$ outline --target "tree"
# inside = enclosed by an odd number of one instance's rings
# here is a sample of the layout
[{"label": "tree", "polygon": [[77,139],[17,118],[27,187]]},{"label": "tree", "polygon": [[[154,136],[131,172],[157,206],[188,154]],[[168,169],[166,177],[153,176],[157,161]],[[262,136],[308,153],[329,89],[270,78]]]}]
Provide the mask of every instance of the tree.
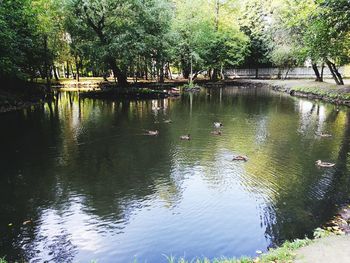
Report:
[{"label": "tree", "polygon": [[248,54],[247,54],[244,65],[258,69],[258,67],[271,65],[269,58],[269,54],[271,50],[271,41],[269,33],[268,35],[269,25],[269,21],[270,19],[268,15],[269,14],[268,5],[265,1],[261,0],[246,0],[241,10],[239,22],[240,27],[242,31],[248,36],[249,40]]},{"label": "tree", "polygon": [[[350,11],[346,12],[345,10],[339,13],[339,5],[335,4],[333,0],[326,0],[321,2],[318,9],[309,16],[310,23],[308,28],[305,33],[305,42],[309,48],[310,55],[319,59],[326,63],[337,85],[344,85],[343,79],[337,68],[338,65],[343,65],[349,61],[350,48],[349,47],[350,40],[349,39],[349,25],[347,24]],[[344,3],[349,1],[339,1]]]},{"label": "tree", "polygon": [[0,24],[1,28],[0,35],[1,39],[0,48],[0,80],[7,82],[11,82],[20,80],[25,81],[29,78],[32,78],[36,73],[36,68],[41,65],[43,60],[42,43],[40,43],[39,22],[36,16],[30,0],[16,0],[10,1],[6,0],[1,2],[0,15]]},{"label": "tree", "polygon": [[241,64],[245,55],[247,43],[247,39],[243,33],[239,31],[236,21],[237,8],[235,8],[236,1],[226,1],[225,4],[221,1],[217,0],[213,1],[197,0],[193,1],[183,0],[178,0],[176,3],[176,14],[172,29],[175,32],[176,44],[173,51],[175,64],[182,69],[183,77],[190,78],[191,61],[192,61],[193,76],[191,78],[195,78],[199,72],[207,69],[210,77],[215,80],[221,75],[224,67],[229,65],[234,66]]},{"label": "tree", "polygon": [[[160,65],[163,58],[163,48],[161,38],[167,30],[168,21],[164,18],[168,18],[169,6],[165,4],[168,1],[163,1],[153,0],[149,1],[123,0],[104,0],[100,1],[94,0],[87,1],[79,0],[73,0],[68,6],[71,26],[69,32],[78,36],[85,42],[90,42],[92,45],[101,50],[102,58],[105,63],[112,71],[120,86],[127,86],[127,76],[131,66],[138,58],[146,53],[151,53],[158,58]],[[152,52],[150,45],[154,44],[156,52]],[[76,26],[80,30],[74,30]]]},{"label": "tree", "polygon": [[[301,36],[302,32],[298,29],[300,19],[298,18],[298,23],[294,23],[295,16],[288,1],[272,1],[270,6],[269,27],[267,34],[271,40],[269,58],[273,65],[287,70],[285,76],[279,76],[286,79],[290,68],[303,65],[308,58],[304,46],[302,45]],[[298,8],[298,15],[303,17],[303,15]]]},{"label": "tree", "polygon": [[323,81],[323,74],[318,71],[318,64],[323,65],[325,62],[329,68],[336,83],[340,85],[344,83],[341,75],[338,70],[338,66],[349,62],[349,12],[346,8],[350,3],[345,0],[336,1],[334,0],[321,0],[317,1],[309,0],[304,1],[292,0],[285,0],[277,12],[279,19],[280,27],[289,34],[291,46],[300,53],[300,58],[304,60],[310,60],[316,76],[316,81]]}]

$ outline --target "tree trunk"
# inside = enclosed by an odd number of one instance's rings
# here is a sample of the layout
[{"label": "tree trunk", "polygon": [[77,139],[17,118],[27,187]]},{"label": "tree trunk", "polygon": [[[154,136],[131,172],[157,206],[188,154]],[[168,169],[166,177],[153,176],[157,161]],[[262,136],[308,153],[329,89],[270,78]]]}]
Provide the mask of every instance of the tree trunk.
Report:
[{"label": "tree trunk", "polygon": [[171,78],[169,76],[168,63],[165,63],[164,68],[164,77],[167,79]]},{"label": "tree trunk", "polygon": [[222,81],[223,80],[225,80],[225,77],[223,65],[221,65],[220,73]]},{"label": "tree trunk", "polygon": [[108,74],[109,73],[105,72],[104,71],[103,76],[104,81],[108,82],[108,77],[107,79]]},{"label": "tree trunk", "polygon": [[74,72],[73,67],[74,66],[70,65],[73,78],[74,79],[76,79],[76,74]]},{"label": "tree trunk", "polygon": [[213,72],[212,75],[212,79],[213,81],[217,81],[218,80],[218,76],[219,70],[216,68],[214,68],[212,72]]},{"label": "tree trunk", "polygon": [[288,67],[285,75],[284,80],[286,80],[289,72],[290,71],[290,67],[289,69]]},{"label": "tree trunk", "polygon": [[38,68],[41,79],[43,79],[43,81],[46,77],[45,73],[44,72],[41,68],[40,66],[39,68]]},{"label": "tree trunk", "polygon": [[123,87],[128,86],[127,77],[126,73],[121,70],[116,64],[115,60],[113,58],[109,58],[108,61],[111,68],[113,72],[114,77],[117,79],[118,86]]},{"label": "tree trunk", "polygon": [[[188,79],[189,79],[191,68],[191,64],[192,63],[188,62],[187,58],[191,59],[192,58],[183,56],[181,60],[181,65],[183,78]],[[188,56],[192,56],[191,54]]]},{"label": "tree trunk", "polygon": [[[85,10],[85,13],[87,20],[88,25],[94,30],[100,40],[101,44],[104,46],[108,46],[108,42],[103,30],[105,25],[105,16],[102,16],[100,20],[95,24],[94,20],[91,18]],[[118,86],[126,86],[128,85],[127,80],[127,76],[126,72],[124,72],[117,66],[115,58],[111,57],[112,56],[107,56],[105,61],[109,64],[111,69],[112,69],[114,77],[116,78],[118,82]]]},{"label": "tree trunk", "polygon": [[53,65],[52,64],[53,73],[54,71],[54,76],[56,81],[59,81],[59,78],[57,72],[58,69]]},{"label": "tree trunk", "polygon": [[169,77],[172,81],[173,77],[172,79],[172,74],[170,66],[170,65],[169,61],[167,65],[168,65],[167,68]]},{"label": "tree trunk", "polygon": [[341,75],[335,65],[335,64],[330,61],[331,60],[326,59],[325,61],[330,70],[334,80],[335,80],[336,84],[339,85],[344,85],[343,79]]},{"label": "tree trunk", "polygon": [[344,85],[343,77],[342,76],[336,67],[335,64],[331,63],[333,64],[333,69],[338,78],[338,79],[340,83],[340,85]]},{"label": "tree trunk", "polygon": [[53,76],[53,67],[51,66],[49,66],[49,74],[50,82],[52,80]]},{"label": "tree trunk", "polygon": [[190,75],[190,70],[186,69],[184,69],[182,70],[183,78],[188,79]]},{"label": "tree trunk", "polygon": [[48,60],[48,49],[47,36],[44,36],[44,50],[45,54],[43,55],[45,56],[44,63],[44,71],[46,79],[46,83],[49,87],[50,83],[49,71]]},{"label": "tree trunk", "polygon": [[160,83],[164,83],[164,66],[163,62],[161,62],[159,70],[159,81]]},{"label": "tree trunk", "polygon": [[193,82],[198,76],[199,72],[195,72],[192,78]]},{"label": "tree trunk", "polygon": [[278,68],[277,79],[283,79],[282,73],[282,69],[280,68]]},{"label": "tree trunk", "polygon": [[66,65],[66,78],[69,78],[70,76],[69,62],[67,60]]},{"label": "tree trunk", "polygon": [[315,81],[318,82],[323,82],[323,80],[318,69],[317,64],[313,63],[312,62],[312,67],[316,76],[316,77]]},{"label": "tree trunk", "polygon": [[258,79],[259,77],[259,70],[257,67],[255,70],[255,79]]},{"label": "tree trunk", "polygon": [[145,73],[145,80],[148,80],[148,69],[147,60],[145,57],[145,69],[144,67]]},{"label": "tree trunk", "polygon": [[208,70],[208,75],[210,80],[212,80],[212,70],[210,67]]},{"label": "tree trunk", "polygon": [[75,58],[76,70],[76,78],[78,82],[80,81],[80,77],[79,66],[78,56],[76,55],[75,54]]}]

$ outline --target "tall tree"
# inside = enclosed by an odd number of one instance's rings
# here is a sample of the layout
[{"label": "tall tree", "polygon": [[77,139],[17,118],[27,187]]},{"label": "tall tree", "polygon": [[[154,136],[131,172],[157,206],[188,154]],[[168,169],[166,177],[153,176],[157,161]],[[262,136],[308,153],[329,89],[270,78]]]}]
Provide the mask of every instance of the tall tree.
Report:
[{"label": "tall tree", "polygon": [[0,44],[0,79],[3,81],[26,80],[35,75],[36,70],[42,63],[44,55],[42,48],[42,43],[40,37],[39,26],[39,22],[30,0],[5,0],[0,3],[0,27],[1,25],[0,35],[1,39]]},{"label": "tall tree", "polygon": [[269,53],[271,49],[271,40],[268,33],[270,18],[268,15],[269,11],[269,6],[266,1],[262,0],[248,0],[242,3],[244,3],[240,13],[239,25],[240,25],[242,31],[248,36],[249,40],[248,54],[245,60],[245,65],[251,67],[258,69],[258,67],[271,65],[269,58]]},{"label": "tall tree", "polygon": [[[74,26],[80,25],[80,31],[74,32],[79,34],[83,41],[89,41],[101,50],[103,60],[113,72],[120,86],[127,86],[127,77],[130,64],[138,58],[141,54],[146,52],[145,49],[150,47],[146,42],[151,39],[158,39],[163,36],[162,32],[167,30],[167,24],[165,20],[157,18],[167,17],[166,13],[169,12],[169,6],[162,5],[165,1],[152,0],[150,1],[125,0],[91,0],[87,1],[81,0],[72,0],[68,6],[70,13],[70,23]],[[158,58],[160,55],[160,51],[158,46]],[[148,48],[148,53],[152,50]],[[157,41],[151,41],[153,44]]]},{"label": "tall tree", "polygon": [[237,1],[225,1],[214,0],[210,1],[200,0],[191,1],[187,0],[176,0],[176,14],[172,29],[175,34],[177,44],[174,48],[175,62],[181,69],[184,77],[189,78],[192,66],[194,77],[201,71],[206,69],[212,79],[217,79],[225,66],[236,66],[241,63],[245,55],[247,43],[247,39],[245,35],[238,30],[236,17],[237,13]]}]

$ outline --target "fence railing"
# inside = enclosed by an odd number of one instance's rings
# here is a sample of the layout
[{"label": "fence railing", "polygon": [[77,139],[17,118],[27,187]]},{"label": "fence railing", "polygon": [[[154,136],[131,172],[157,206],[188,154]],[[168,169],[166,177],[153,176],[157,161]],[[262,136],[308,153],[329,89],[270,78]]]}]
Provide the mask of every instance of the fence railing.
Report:
[{"label": "fence railing", "polygon": [[[315,78],[314,70],[310,67],[298,67],[296,68],[287,69],[273,68],[269,68],[247,69],[231,69],[225,70],[224,74],[228,78],[268,78],[266,79],[283,78],[292,79]],[[350,66],[339,67],[339,72],[345,77],[350,78]],[[327,67],[324,67],[324,78],[332,78],[331,73]],[[320,72],[322,70],[319,68]]]}]

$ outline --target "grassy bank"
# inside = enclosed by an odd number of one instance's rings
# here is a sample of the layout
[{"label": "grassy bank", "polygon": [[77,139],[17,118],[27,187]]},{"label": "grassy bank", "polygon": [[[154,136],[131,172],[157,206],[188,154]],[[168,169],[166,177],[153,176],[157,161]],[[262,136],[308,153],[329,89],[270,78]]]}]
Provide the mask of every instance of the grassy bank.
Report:
[{"label": "grassy bank", "polygon": [[[292,262],[296,256],[295,251],[300,248],[306,246],[310,244],[315,241],[305,238],[307,239],[298,239],[292,242],[287,241],[280,247],[275,249],[271,249],[268,253],[260,255],[260,256],[255,258],[243,257],[239,259],[221,258],[210,260],[206,258],[189,259],[181,258],[177,258],[170,256],[167,257],[167,261],[170,263],[254,263],[258,262],[265,263],[269,263],[273,262],[284,263]],[[1,258],[0,263],[10,263],[5,258]],[[99,261],[92,261],[89,263],[99,263]]]},{"label": "grassy bank", "polygon": [[193,259],[189,260],[184,258],[180,258],[168,257],[168,262],[171,263],[259,263],[289,263],[293,262],[297,257],[297,251],[301,248],[309,246],[312,244],[331,236],[335,236],[337,234],[330,231],[319,228],[314,232],[314,239],[307,239],[309,238],[301,239],[297,239],[291,242],[289,241],[285,242],[282,246],[274,249],[270,249],[268,252],[254,258],[248,257],[243,257],[239,259],[231,258],[219,258],[211,260],[204,258]]},{"label": "grassy bank", "polygon": [[265,263],[277,262],[282,263],[292,262],[296,257],[295,251],[300,248],[308,245],[313,241],[309,239],[299,239],[292,242],[285,242],[280,248],[272,249],[267,253],[255,258],[243,257],[239,259],[221,258],[210,260],[206,258],[200,259],[195,259],[189,260],[182,258],[178,259],[171,257],[167,258],[169,263],[254,263],[258,262]]},{"label": "grassy bank", "polygon": [[302,97],[312,99],[320,100],[332,103],[339,105],[343,105],[350,106],[350,81],[348,80],[345,81],[345,85],[341,86],[336,85],[332,83],[332,80],[326,80],[323,82],[316,82],[313,80],[238,80],[240,84],[245,83],[249,85],[264,85],[268,86],[277,91],[286,92],[293,96]]}]

